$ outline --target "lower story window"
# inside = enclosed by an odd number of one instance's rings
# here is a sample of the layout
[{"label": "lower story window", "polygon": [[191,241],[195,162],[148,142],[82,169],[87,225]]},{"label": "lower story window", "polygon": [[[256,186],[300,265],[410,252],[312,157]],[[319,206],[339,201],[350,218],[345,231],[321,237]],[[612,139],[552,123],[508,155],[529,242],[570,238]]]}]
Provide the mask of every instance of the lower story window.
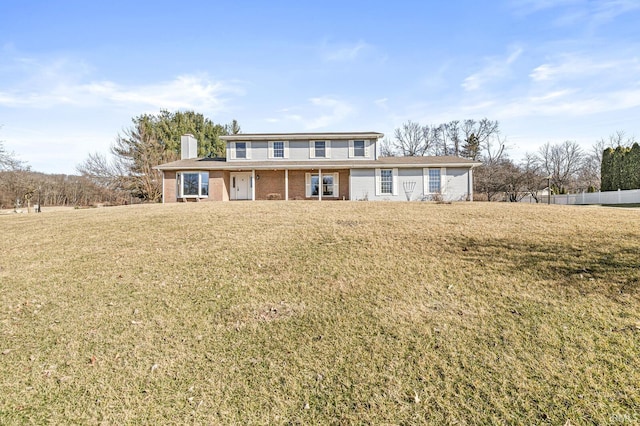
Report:
[{"label": "lower story window", "polygon": [[190,173],[184,172],[182,173],[178,173],[177,178],[177,195],[179,198],[188,197],[208,197],[209,181],[209,176],[208,172],[204,172]]},{"label": "lower story window", "polygon": [[380,194],[393,194],[393,169],[380,169]]},{"label": "lower story window", "polygon": [[322,191],[322,197],[338,197],[339,192],[338,181],[338,173],[316,174],[307,173],[307,186],[306,197],[318,197]]},{"label": "lower story window", "polygon": [[441,193],[441,171],[439,168],[433,169],[429,169],[429,187],[428,189],[430,193]]}]

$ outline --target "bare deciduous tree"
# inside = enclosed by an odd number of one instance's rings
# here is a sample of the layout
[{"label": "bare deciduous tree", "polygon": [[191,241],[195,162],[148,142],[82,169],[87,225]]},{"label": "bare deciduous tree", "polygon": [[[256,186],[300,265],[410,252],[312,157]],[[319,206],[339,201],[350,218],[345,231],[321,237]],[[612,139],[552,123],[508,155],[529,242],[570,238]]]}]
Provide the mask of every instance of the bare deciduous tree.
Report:
[{"label": "bare deciduous tree", "polygon": [[402,124],[401,128],[396,128],[394,134],[394,148],[403,156],[424,156],[428,151],[428,147],[425,141],[424,129],[418,123],[410,120]]},{"label": "bare deciduous tree", "polygon": [[506,138],[502,138],[496,133],[492,139],[485,138],[484,149],[481,159],[483,164],[476,169],[474,183],[474,190],[486,194],[488,201],[492,201],[497,195],[507,193],[510,187],[518,183],[510,182],[517,168],[510,159],[507,158],[506,151]]},{"label": "bare deciduous tree", "polygon": [[538,163],[545,174],[551,177],[551,184],[558,193],[565,193],[569,191],[577,189],[577,176],[583,165],[585,156],[583,151],[577,143],[573,141],[566,141],[562,143],[554,144],[547,143],[540,148],[537,157]]},{"label": "bare deciduous tree", "polygon": [[386,137],[381,141],[380,146],[380,150],[379,155],[382,157],[393,157],[397,156],[397,153],[392,142],[387,138]]},{"label": "bare deciduous tree", "polygon": [[451,143],[451,155],[460,156],[461,154],[462,143],[460,123],[457,119],[443,125],[448,139]]},{"label": "bare deciduous tree", "polygon": [[5,170],[3,171],[12,170],[18,170],[24,168],[24,162],[17,159],[15,153],[7,151],[4,147],[3,141],[0,141],[0,171]]},{"label": "bare deciduous tree", "polygon": [[126,177],[127,171],[123,169],[122,164],[116,161],[110,161],[105,155],[98,153],[91,153],[84,162],[78,165],[76,169],[81,175],[92,180],[97,185],[101,187],[116,191],[122,190],[123,191],[127,189]]}]

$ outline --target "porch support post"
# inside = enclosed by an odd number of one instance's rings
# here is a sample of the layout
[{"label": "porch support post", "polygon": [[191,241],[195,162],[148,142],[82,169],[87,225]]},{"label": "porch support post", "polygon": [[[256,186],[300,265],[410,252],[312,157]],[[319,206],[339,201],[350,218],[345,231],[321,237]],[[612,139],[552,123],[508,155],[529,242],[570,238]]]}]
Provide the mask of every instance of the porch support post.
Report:
[{"label": "porch support post", "polygon": [[288,180],[288,169],[285,169],[284,181],[285,187],[285,200],[288,200],[289,185]]},{"label": "porch support post", "polygon": [[322,173],[321,169],[319,168],[318,180],[319,180],[319,194],[318,198],[320,202],[322,199],[323,186]]},{"label": "porch support post", "polygon": [[251,200],[254,201],[255,201],[255,188],[256,184],[255,173],[255,169],[252,169],[251,184]]}]

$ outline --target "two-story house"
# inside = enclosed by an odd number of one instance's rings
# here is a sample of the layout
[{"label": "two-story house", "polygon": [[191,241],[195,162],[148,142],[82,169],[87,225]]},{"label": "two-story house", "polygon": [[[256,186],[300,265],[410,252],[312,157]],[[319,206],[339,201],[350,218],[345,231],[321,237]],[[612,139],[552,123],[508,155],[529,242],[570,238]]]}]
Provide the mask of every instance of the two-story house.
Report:
[{"label": "two-story house", "polygon": [[182,159],[156,167],[163,172],[163,202],[190,201],[269,200],[422,200],[473,201],[473,168],[480,163],[458,157],[444,156],[402,157],[377,157],[377,144],[384,134],[373,132],[345,133],[239,134],[220,137],[226,144],[226,159],[197,158],[197,140],[191,135],[183,135],[181,141]]}]

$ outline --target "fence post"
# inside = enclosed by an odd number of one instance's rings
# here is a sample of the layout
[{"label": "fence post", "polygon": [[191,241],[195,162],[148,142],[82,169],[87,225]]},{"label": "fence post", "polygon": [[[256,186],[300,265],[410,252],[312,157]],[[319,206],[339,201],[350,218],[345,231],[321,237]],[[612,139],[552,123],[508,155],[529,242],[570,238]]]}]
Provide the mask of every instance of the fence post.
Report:
[{"label": "fence post", "polygon": [[618,189],[618,204],[622,203],[621,202],[621,189]]}]

